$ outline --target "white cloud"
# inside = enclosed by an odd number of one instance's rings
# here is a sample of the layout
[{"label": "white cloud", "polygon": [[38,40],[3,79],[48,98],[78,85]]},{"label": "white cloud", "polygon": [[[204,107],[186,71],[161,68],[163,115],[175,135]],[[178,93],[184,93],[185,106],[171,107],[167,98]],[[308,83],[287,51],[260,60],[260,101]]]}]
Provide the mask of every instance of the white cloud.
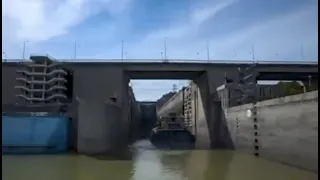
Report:
[{"label": "white cloud", "polygon": [[[317,53],[317,23],[314,18],[317,13],[317,7],[305,6],[300,11],[290,12],[281,16],[259,22],[239,30],[232,33],[212,37],[206,39],[197,34],[200,27],[198,23],[193,23],[192,17],[189,23],[164,30],[152,32],[142,41],[129,45],[128,49],[130,54],[130,58],[161,58],[160,53],[164,51],[164,39],[167,38],[167,57],[174,59],[198,59],[207,60],[207,41],[210,41],[210,55],[211,59],[226,60],[248,60],[252,59],[252,48],[254,45],[255,58],[261,60],[302,60],[300,50],[303,45],[305,58],[313,61]],[[199,15],[198,22],[204,22],[206,17],[208,20],[210,16],[205,13],[202,13],[206,15]],[[226,7],[226,5],[220,5],[218,7]],[[220,8],[215,7],[211,8],[209,6],[208,9]],[[223,12],[223,8],[219,9]]]},{"label": "white cloud", "polygon": [[166,29],[157,30],[152,32],[146,36],[143,41],[146,43],[150,43],[150,41],[157,41],[164,40],[164,38],[171,40],[181,41],[181,39],[184,39],[191,35],[197,31],[198,27],[207,20],[211,18],[218,13],[222,11],[229,6],[233,4],[237,0],[225,0],[227,1],[217,3],[204,7],[200,8],[196,8],[191,12],[189,20],[187,22],[183,22],[177,23],[175,23],[179,25],[171,27],[170,27]]},{"label": "white cloud", "polygon": [[[193,38],[197,35],[198,28],[207,20],[214,17],[217,13],[221,12],[234,3],[238,0],[228,0],[226,1],[219,1],[213,4],[208,5],[195,8],[191,11],[189,19],[185,22],[175,22],[176,26],[171,26],[165,29],[154,30],[148,34],[140,41],[135,42],[130,44],[126,44],[126,48],[128,51],[128,58],[139,59],[139,58],[146,59],[160,59],[164,58],[165,44],[166,43],[167,58],[176,59],[198,59],[200,56],[196,53],[202,51],[202,49],[206,49],[206,42],[202,42],[197,39],[195,42]],[[119,53],[116,53],[116,56],[112,56],[115,54],[109,52],[117,51],[121,48],[119,44],[114,46],[114,48],[106,53],[105,54],[101,53],[100,56],[108,58],[119,58]],[[194,45],[191,48],[190,45]]]},{"label": "white cloud", "polygon": [[124,10],[129,0],[2,0],[2,38],[3,36],[2,45],[5,51],[8,51],[8,54],[16,54],[18,48],[22,45],[23,41],[29,41],[30,46],[35,45],[39,42],[48,40],[54,37],[60,36],[69,32],[69,29],[77,25],[92,15],[101,11],[106,10],[112,14],[116,14]]},{"label": "white cloud", "polygon": [[[251,59],[252,53],[251,55],[252,46],[254,46],[255,54],[256,58],[262,60],[301,60],[300,51],[301,46],[304,46],[306,49],[311,48],[316,48],[318,36],[317,33],[317,23],[313,18],[317,9],[312,7],[308,7],[299,11],[293,12],[280,17],[259,23],[244,29],[233,34],[229,34],[227,38],[223,37],[215,40],[214,46],[216,50],[216,57],[220,59]],[[307,57],[312,58],[317,53],[311,52],[308,56],[306,51]],[[308,59],[312,61],[317,59]],[[295,58],[293,59],[287,59],[289,58]]]},{"label": "white cloud", "polygon": [[61,2],[53,9],[51,9],[52,4],[48,3],[42,0],[5,0],[3,4],[3,10],[2,19],[9,18],[17,22],[17,26],[16,37],[19,40],[28,40],[33,41],[46,40],[52,37],[60,35],[66,33],[67,29],[81,21],[86,14],[84,7],[85,1],[83,0],[69,0],[65,2]]},{"label": "white cloud", "polygon": [[208,5],[204,7],[197,9],[191,14],[191,23],[194,25],[199,25],[201,24],[218,13],[222,11],[229,6],[238,1],[239,0],[226,0],[214,4],[212,5]]},{"label": "white cloud", "polygon": [[[226,60],[224,59],[247,60],[252,59],[251,49],[254,44],[255,58],[259,60],[301,60],[301,45],[304,46],[304,52],[306,60],[313,60],[317,53],[318,36],[317,33],[317,23],[312,17],[317,14],[317,8],[308,6],[303,8],[299,11],[287,13],[282,16],[271,19],[254,24],[232,34],[228,34],[217,38],[213,38],[209,39],[210,43],[211,59]],[[196,33],[200,23],[191,23],[193,22],[203,22],[211,17],[205,11],[197,16],[192,17],[189,24],[169,29],[156,32],[149,35],[144,41],[135,46],[141,49],[135,48],[135,55],[147,57],[160,57],[160,51],[163,51],[163,39],[168,36],[168,48],[167,53],[169,58],[175,59],[179,58],[192,59],[206,59],[206,42],[200,39],[194,39],[190,38]],[[141,84],[139,88],[142,92],[135,91],[138,99],[158,99],[162,94],[170,91],[170,87],[177,81],[168,81],[169,85],[165,86],[168,90],[149,91],[147,87],[151,86],[147,83]],[[142,50],[148,47],[150,51],[142,53]],[[147,89],[142,91],[143,87]],[[311,49],[315,50],[312,53]]]}]

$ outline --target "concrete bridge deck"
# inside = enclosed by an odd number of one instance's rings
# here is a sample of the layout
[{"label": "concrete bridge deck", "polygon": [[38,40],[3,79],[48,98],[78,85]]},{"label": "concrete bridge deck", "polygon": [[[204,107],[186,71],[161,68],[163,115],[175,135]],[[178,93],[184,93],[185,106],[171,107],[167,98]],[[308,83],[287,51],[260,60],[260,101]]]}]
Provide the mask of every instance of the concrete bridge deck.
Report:
[{"label": "concrete bridge deck", "polygon": [[[262,64],[318,64],[318,60],[302,60],[304,61],[298,60],[279,61],[271,60],[255,60],[257,61],[249,60],[227,60],[229,59],[224,60],[210,59],[212,60],[202,59],[149,59],[141,59],[143,58],[135,59],[103,59],[99,58],[89,59],[56,59],[49,56],[50,59],[53,59],[60,62],[73,63],[122,63],[120,64],[127,63],[186,63],[211,64],[215,64],[215,63],[219,64],[223,63],[224,64],[251,64],[255,63]],[[25,61],[32,62],[28,59],[2,59],[2,62],[15,63]],[[42,55],[30,55],[32,56],[43,57]]]},{"label": "concrete bridge deck", "polygon": [[[238,67],[245,67],[254,63],[251,61],[233,61],[213,60],[209,61],[193,60],[169,60],[169,62],[163,62],[163,60],[127,60],[123,61],[115,59],[105,60],[105,62],[93,62],[95,59],[86,59],[76,62],[58,60],[62,62],[68,67],[75,70],[81,68],[91,69],[96,72],[98,68],[120,68],[132,79],[192,79],[200,75],[204,72],[210,70],[222,70],[227,73],[230,71],[236,71]],[[274,79],[284,75],[284,73],[304,73],[310,75],[316,76],[318,72],[318,62],[314,61],[284,61],[280,62],[274,61],[258,61],[256,67],[257,71],[262,74],[266,74],[263,79],[269,78],[270,79]],[[7,68],[22,65],[21,61],[8,60],[8,62],[3,62],[2,66]],[[276,77],[271,75],[276,73]]]}]

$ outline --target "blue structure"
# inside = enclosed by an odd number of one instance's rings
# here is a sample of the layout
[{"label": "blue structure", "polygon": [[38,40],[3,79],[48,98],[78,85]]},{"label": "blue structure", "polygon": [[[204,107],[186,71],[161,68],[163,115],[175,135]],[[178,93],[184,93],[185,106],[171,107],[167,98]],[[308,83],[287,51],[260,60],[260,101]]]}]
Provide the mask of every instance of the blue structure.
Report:
[{"label": "blue structure", "polygon": [[63,116],[12,116],[2,115],[2,153],[4,154],[11,153],[15,154],[34,153],[52,153],[65,152],[68,147],[68,129],[69,121],[67,117]]}]

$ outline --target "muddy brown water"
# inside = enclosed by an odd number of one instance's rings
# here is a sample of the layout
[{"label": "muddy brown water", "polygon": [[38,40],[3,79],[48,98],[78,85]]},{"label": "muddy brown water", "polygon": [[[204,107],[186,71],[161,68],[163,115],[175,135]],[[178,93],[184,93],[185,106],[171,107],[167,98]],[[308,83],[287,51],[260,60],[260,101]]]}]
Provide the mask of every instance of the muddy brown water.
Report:
[{"label": "muddy brown water", "polygon": [[173,151],[167,150],[160,150],[153,148],[149,141],[144,140],[136,143],[129,153],[124,158],[116,157],[115,158],[102,156],[96,157],[92,157],[81,155],[2,155],[2,179],[5,180],[98,180],[314,180],[318,179],[318,175],[314,173],[298,169],[263,159],[233,151],[213,150],[177,150]]}]

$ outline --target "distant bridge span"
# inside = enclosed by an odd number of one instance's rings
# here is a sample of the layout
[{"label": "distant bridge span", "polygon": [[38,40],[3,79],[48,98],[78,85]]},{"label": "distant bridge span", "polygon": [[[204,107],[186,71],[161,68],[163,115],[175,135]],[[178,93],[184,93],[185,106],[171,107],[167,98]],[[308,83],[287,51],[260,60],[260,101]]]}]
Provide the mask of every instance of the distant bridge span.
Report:
[{"label": "distant bridge span", "polygon": [[[299,77],[306,77],[311,74],[314,78],[317,77],[318,69],[318,61],[260,61],[254,62],[250,60],[199,60],[169,59],[170,60],[153,59],[78,59],[74,60],[62,59],[56,60],[65,64],[72,69],[76,68],[92,68],[94,69],[104,67],[110,67],[121,68],[129,75],[131,79],[191,79],[196,76],[198,76],[205,71],[217,68],[220,70],[224,68],[226,72],[239,67],[244,67],[250,64],[257,63],[256,69],[261,75],[261,80],[275,80],[285,76],[285,74],[291,73],[290,77],[299,75]],[[20,59],[8,59],[1,64],[4,66],[18,66],[23,62],[31,62],[30,60],[24,61]],[[164,72],[166,73],[159,74],[159,73]]]}]

